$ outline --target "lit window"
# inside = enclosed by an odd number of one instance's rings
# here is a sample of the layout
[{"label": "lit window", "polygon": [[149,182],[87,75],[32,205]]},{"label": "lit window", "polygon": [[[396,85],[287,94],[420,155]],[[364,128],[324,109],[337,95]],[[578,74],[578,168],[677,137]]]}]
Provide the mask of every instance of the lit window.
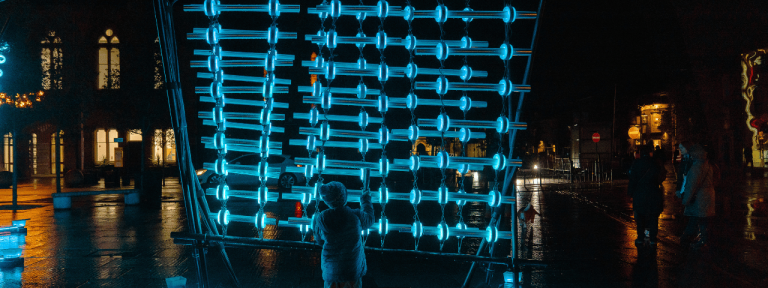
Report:
[{"label": "lit window", "polygon": [[110,164],[114,162],[114,148],[118,148],[118,144],[119,143],[115,142],[115,138],[118,138],[118,134],[117,130],[113,129],[106,131],[103,129],[99,129],[95,131],[94,160],[95,163],[101,165],[106,165]]},{"label": "lit window", "polygon": [[113,36],[113,31],[109,28],[105,33],[106,37],[102,36],[99,40],[99,46],[98,59],[99,63],[98,70],[99,74],[98,77],[98,89],[120,89],[120,54],[119,49],[116,44],[120,43],[117,36]]},{"label": "lit window", "polygon": [[[51,174],[55,174],[56,158],[55,154],[56,148],[56,134],[52,132],[51,137],[51,147],[50,151],[51,159]],[[64,172],[64,141],[63,136],[64,132],[60,130],[59,135],[59,152],[60,168],[59,172]]]},{"label": "lit window", "polygon": [[142,141],[142,133],[140,129],[131,129],[133,130],[129,130],[128,137],[127,141],[132,142],[137,142]]},{"label": "lit window", "polygon": [[176,163],[176,153],[175,138],[174,131],[171,129],[160,130],[162,129],[156,129],[154,133],[153,148],[153,164],[157,166],[161,166],[167,164]]},{"label": "lit window", "polygon": [[13,172],[13,161],[14,163],[13,152],[14,146],[13,141],[13,137],[12,133],[6,133],[3,138],[3,157],[4,155],[3,162],[4,166],[3,167],[5,171]]},{"label": "lit window", "polygon": [[62,68],[63,60],[61,39],[55,35],[55,31],[49,31],[47,36],[41,41],[42,46],[41,55],[42,80],[41,84],[43,90],[59,89],[63,89],[62,82]]},{"label": "lit window", "polygon": [[154,89],[164,89],[163,65],[162,60],[162,55],[160,51],[159,39],[157,37],[155,40],[155,45],[154,60],[155,64],[154,69]]}]

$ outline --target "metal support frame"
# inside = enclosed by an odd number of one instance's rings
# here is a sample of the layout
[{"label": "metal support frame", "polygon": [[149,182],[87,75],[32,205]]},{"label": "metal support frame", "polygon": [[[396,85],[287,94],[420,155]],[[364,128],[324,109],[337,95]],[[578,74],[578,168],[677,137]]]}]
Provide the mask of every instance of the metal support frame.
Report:
[{"label": "metal support frame", "polygon": [[[195,174],[194,167],[192,163],[186,119],[180,81],[180,77],[175,32],[174,28],[172,8],[177,0],[153,0],[153,5],[158,36],[161,49],[163,68],[167,89],[167,94],[172,125],[176,137],[179,173],[189,231],[203,235],[220,235],[214,224],[207,216],[210,212],[203,190]],[[198,272],[198,287],[209,287],[206,254],[208,248],[217,248],[222,255],[222,259],[235,287],[239,287],[240,285],[223,245],[212,246],[201,240],[194,240],[193,256]]]},{"label": "metal support frame", "polygon": [[[517,201],[511,209],[512,217],[512,232],[513,234],[511,243],[512,251],[511,269],[514,273],[513,283],[515,288],[519,286],[519,266],[528,266],[523,263],[536,261],[520,259],[518,257],[517,239],[518,237],[517,229],[518,223],[516,215],[516,211]],[[503,196],[508,196],[510,191],[517,192],[514,186],[509,187],[515,183],[511,182],[515,175],[516,167],[510,167],[508,166],[505,171],[504,183],[502,193]],[[541,10],[545,0],[540,0],[537,12],[538,17],[536,18],[530,47],[533,49],[536,39],[539,24],[541,17]],[[492,218],[489,224],[498,227],[500,223],[499,219],[503,212],[504,207],[500,206],[493,209]],[[526,92],[520,92],[517,108],[514,116],[515,122],[519,122],[522,110],[522,106]],[[509,135],[509,143],[510,149],[508,154],[509,159],[513,158],[514,145],[518,130],[513,130]],[[527,55],[528,59],[522,84],[527,86],[529,73],[533,58],[533,54]],[[462,288],[468,287],[472,279],[472,275],[478,263],[473,262],[462,286]],[[479,256],[488,244],[484,237],[476,253]],[[493,244],[489,250],[489,254],[492,258],[495,247]],[[512,109],[508,110],[508,118],[512,119]],[[506,97],[509,102],[509,107],[511,107],[512,97]],[[538,265],[542,267],[547,265]]]}]

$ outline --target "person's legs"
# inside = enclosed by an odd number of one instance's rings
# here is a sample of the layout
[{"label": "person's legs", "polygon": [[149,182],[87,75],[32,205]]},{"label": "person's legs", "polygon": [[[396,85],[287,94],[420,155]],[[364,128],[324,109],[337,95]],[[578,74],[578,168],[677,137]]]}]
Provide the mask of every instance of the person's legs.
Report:
[{"label": "person's legs", "polygon": [[682,243],[692,241],[697,234],[698,226],[698,217],[688,217],[688,222],[687,224],[684,232],[680,239]]},{"label": "person's legs", "polygon": [[639,245],[643,243],[645,239],[645,231],[647,224],[646,213],[642,213],[641,211],[634,210],[634,216],[636,224],[636,227],[637,237],[634,244]]},{"label": "person's legs", "polygon": [[651,244],[655,244],[657,242],[658,228],[658,223],[660,214],[654,213],[650,213],[647,220],[647,228],[649,231],[649,235]]}]

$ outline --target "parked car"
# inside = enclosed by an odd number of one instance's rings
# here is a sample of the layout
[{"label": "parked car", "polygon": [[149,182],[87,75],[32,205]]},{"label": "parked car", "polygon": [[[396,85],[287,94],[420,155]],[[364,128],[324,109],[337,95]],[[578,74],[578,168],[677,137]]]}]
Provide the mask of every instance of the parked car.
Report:
[{"label": "parked car", "polygon": [[[290,189],[293,185],[304,184],[306,180],[302,173],[285,172],[287,167],[297,166],[289,155],[268,155],[267,160],[269,167],[280,167],[280,175],[276,178],[267,178],[267,186],[277,186],[281,189]],[[233,189],[252,189],[256,186],[260,186],[260,179],[256,176],[231,173],[226,177],[227,184]],[[205,169],[198,169],[196,173],[203,188],[216,187],[219,182],[219,176],[213,173],[213,171]],[[241,165],[251,165],[256,166],[261,160],[261,155],[253,153],[248,153],[226,161],[227,163]]]}]

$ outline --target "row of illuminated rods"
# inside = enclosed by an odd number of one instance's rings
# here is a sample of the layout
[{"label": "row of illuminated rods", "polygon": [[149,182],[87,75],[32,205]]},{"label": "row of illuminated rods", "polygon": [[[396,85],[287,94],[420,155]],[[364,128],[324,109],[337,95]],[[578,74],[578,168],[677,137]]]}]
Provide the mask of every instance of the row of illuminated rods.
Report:
[{"label": "row of illuminated rods", "polygon": [[[436,235],[440,241],[447,240],[450,236],[461,237],[484,237],[490,242],[494,242],[500,239],[511,239],[514,234],[510,231],[499,231],[494,225],[489,225],[484,231],[477,228],[468,227],[463,223],[459,223],[453,228],[442,222],[436,226],[424,226],[420,221],[416,221],[412,224],[400,224],[390,223],[386,217],[382,217],[374,228],[364,229],[361,234],[366,237],[371,231],[378,232],[382,237],[392,231],[403,232],[410,232],[416,239],[426,235]],[[409,201],[414,205],[423,200],[437,200],[441,205],[451,201],[463,206],[467,201],[488,202],[492,207],[497,207],[503,204],[515,204],[515,198],[511,196],[502,196],[496,189],[488,195],[478,194],[468,194],[462,191],[456,193],[444,191],[420,191],[415,189],[408,193],[390,193],[384,188],[380,188],[378,192],[371,192],[372,202],[385,203],[391,200],[400,200]],[[216,213],[209,213],[209,217],[221,225],[227,225],[231,222],[253,223],[260,229],[264,229],[268,225],[272,225],[298,228],[302,234],[312,231],[313,218],[303,217],[289,217],[286,223],[278,223],[277,219],[268,217],[264,212],[258,212],[255,216],[233,215],[225,208]],[[287,193],[282,195],[283,199],[300,201],[306,206],[317,197],[319,186],[313,187],[294,187],[294,193]],[[205,193],[226,199],[228,197],[256,198],[261,202],[264,198],[253,197],[253,191],[210,189]],[[347,202],[359,202],[362,194],[362,190],[347,190],[348,195]],[[278,198],[278,192],[267,192],[264,197]]]}]

